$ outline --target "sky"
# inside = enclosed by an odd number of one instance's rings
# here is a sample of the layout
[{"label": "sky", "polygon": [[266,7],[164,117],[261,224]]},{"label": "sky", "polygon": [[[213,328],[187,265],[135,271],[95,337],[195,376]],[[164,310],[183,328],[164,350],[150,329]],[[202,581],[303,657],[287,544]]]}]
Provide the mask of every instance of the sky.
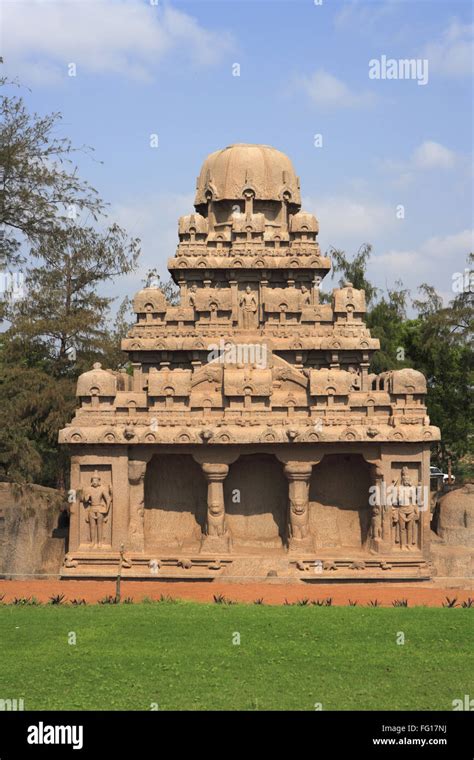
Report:
[{"label": "sky", "polygon": [[[342,248],[352,255],[366,242],[374,246],[368,276],[382,289],[394,287],[398,279],[414,293],[423,281],[435,286],[446,300],[453,297],[453,277],[466,268],[466,255],[472,250],[473,148],[473,10],[469,0],[364,0],[356,3],[333,0],[194,0],[190,2],[155,0],[0,0],[1,48],[7,74],[20,79],[28,108],[42,114],[60,110],[64,118],[57,134],[69,136],[75,145],[93,146],[94,155],[77,154],[79,170],[109,204],[109,217],[143,240],[139,271],[113,284],[114,295],[131,296],[140,286],[147,270],[154,267],[166,277],[166,262],[177,246],[177,216],[191,212],[197,175],[206,154],[236,142],[266,143],[288,153],[300,178],[304,209],[319,217],[321,249]],[[372,78],[389,61],[398,78]],[[398,68],[398,60],[413,59],[415,67],[409,71]]]}]

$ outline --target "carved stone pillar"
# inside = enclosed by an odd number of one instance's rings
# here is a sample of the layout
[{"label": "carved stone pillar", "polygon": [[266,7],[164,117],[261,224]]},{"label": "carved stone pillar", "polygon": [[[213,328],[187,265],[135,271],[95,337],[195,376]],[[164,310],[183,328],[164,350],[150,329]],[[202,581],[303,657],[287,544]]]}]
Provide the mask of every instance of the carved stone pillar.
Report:
[{"label": "carved stone pillar", "polygon": [[238,324],[239,316],[238,293],[238,282],[232,275],[229,280],[229,284],[231,292],[231,300],[232,312],[231,316],[233,324]]},{"label": "carved stone pillar", "polygon": [[202,463],[201,466],[208,484],[207,501],[207,516],[205,534],[202,541],[202,550],[209,550],[230,551],[230,537],[226,523],[223,483],[229,471],[229,465],[222,463]]},{"label": "carved stone pillar", "polygon": [[383,553],[391,550],[391,506],[389,502],[383,470],[379,464],[375,462],[370,466],[372,477],[372,484],[369,499],[370,517],[369,540],[369,548],[371,553]]},{"label": "carved stone pillar", "polygon": [[80,458],[74,455],[71,459],[71,469],[70,488],[68,496],[70,518],[69,531],[69,553],[78,550],[80,545],[80,512],[81,508],[80,491],[81,486],[80,463]]},{"label": "carved stone pillar", "polygon": [[144,552],[144,484],[147,461],[139,460],[129,460],[128,467],[129,489],[129,513],[128,544],[127,548],[129,551]]},{"label": "carved stone pillar", "polygon": [[312,464],[305,462],[287,462],[284,467],[284,471],[289,483],[289,505],[288,512],[289,550],[307,550],[311,551],[313,547],[312,539],[309,530],[309,485],[312,472]]}]

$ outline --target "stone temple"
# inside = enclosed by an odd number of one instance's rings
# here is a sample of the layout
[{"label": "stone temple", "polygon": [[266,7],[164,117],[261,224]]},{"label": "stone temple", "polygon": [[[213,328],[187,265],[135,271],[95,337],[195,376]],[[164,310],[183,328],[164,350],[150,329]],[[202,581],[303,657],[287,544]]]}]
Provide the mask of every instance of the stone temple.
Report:
[{"label": "stone temple", "polygon": [[371,375],[370,360],[379,345],[364,324],[365,294],[348,283],[334,290],[329,303],[320,298],[319,284],[331,268],[329,259],[321,255],[317,240],[319,225],[314,215],[301,210],[300,182],[287,155],[266,145],[236,144],[208,155],[197,180],[194,212],[179,219],[177,252],[167,266],[180,291],[179,304],[171,305],[158,287],[146,287],[134,296],[135,323],[122,345],[130,360],[129,371],[114,372],[97,365],[79,377],[77,388],[79,407],[73,420],[59,434],[71,453],[70,538],[62,576],[115,576],[122,552],[124,577],[209,579],[275,577],[298,580],[425,579],[431,577],[429,486],[430,445],[439,439],[439,429],[430,425],[425,406],[426,381],[421,373],[408,368]]}]

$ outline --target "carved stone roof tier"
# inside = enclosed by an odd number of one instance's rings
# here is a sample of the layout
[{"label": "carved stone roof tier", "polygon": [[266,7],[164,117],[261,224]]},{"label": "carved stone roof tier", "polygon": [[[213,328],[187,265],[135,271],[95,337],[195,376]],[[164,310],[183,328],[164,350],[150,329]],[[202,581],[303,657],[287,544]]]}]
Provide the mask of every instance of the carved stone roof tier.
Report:
[{"label": "carved stone roof tier", "polygon": [[330,258],[319,255],[319,251],[309,247],[295,251],[292,246],[284,250],[279,248],[277,253],[273,253],[262,245],[255,246],[253,251],[250,247],[242,249],[232,247],[232,253],[226,253],[216,248],[208,248],[205,254],[196,250],[180,250],[178,256],[168,259],[167,266],[174,276],[176,281],[179,277],[179,270],[223,270],[231,272],[235,269],[248,270],[257,268],[262,270],[269,269],[306,269],[311,270],[322,278],[331,268]]},{"label": "carved stone roof tier", "polygon": [[333,441],[437,441],[440,432],[429,424],[424,401],[427,382],[420,372],[407,368],[371,376],[369,368],[372,355],[380,346],[363,321],[366,310],[365,292],[348,283],[333,291],[331,303],[322,303],[319,286],[331,263],[320,252],[316,239],[319,228],[316,216],[300,210],[299,183],[288,157],[271,147],[256,145],[236,145],[212,154],[205,161],[197,184],[196,212],[179,218],[179,247],[168,266],[180,290],[178,304],[170,304],[158,287],[147,287],[135,294],[134,305],[137,321],[121,344],[132,362],[134,376],[105,370],[98,364],[78,378],[77,393],[82,403],[72,423],[61,432],[60,441],[71,443],[128,443],[274,443]]},{"label": "carved stone roof tier", "polygon": [[183,419],[181,423],[175,419],[167,421],[161,418],[154,427],[155,416],[146,421],[131,426],[126,418],[113,425],[87,425],[82,419],[60,431],[59,442],[66,444],[119,444],[137,445],[149,443],[166,444],[178,444],[221,445],[265,443],[301,443],[308,444],[346,441],[351,442],[395,443],[424,442],[433,443],[440,439],[439,428],[428,425],[412,425],[401,422],[395,426],[379,421],[375,424],[359,415],[345,419],[341,416],[322,421],[317,417],[305,424],[298,420],[285,419],[269,421],[261,420],[238,424],[230,419],[217,425],[204,416],[192,422]]},{"label": "carved stone roof tier", "polygon": [[345,313],[349,312],[362,314],[366,312],[365,292],[354,288],[351,283],[347,283],[344,287],[334,290],[333,295],[333,309],[335,313]]},{"label": "carved stone roof tier", "polygon": [[102,369],[102,364],[98,362],[93,365],[93,369],[80,375],[78,379],[76,396],[81,397],[94,396],[105,397],[114,397],[116,393],[116,378],[113,372]]},{"label": "carved stone roof tier", "polygon": [[135,313],[139,314],[144,313],[165,313],[168,307],[166,299],[162,291],[156,287],[147,287],[137,292],[133,301],[133,306]]},{"label": "carved stone roof tier", "polygon": [[315,216],[309,213],[302,211],[290,216],[290,232],[294,233],[301,232],[306,232],[319,233],[319,223]]},{"label": "carved stone roof tier", "polygon": [[[368,352],[372,353],[380,348],[379,340],[368,336],[362,336],[355,341],[353,337],[337,336],[319,337],[304,335],[280,335],[276,334],[272,336],[264,335],[254,336],[254,339],[274,350],[285,350],[298,349],[308,351],[327,351]],[[207,334],[207,336],[203,333],[201,337],[179,337],[175,336],[165,337],[127,337],[122,342],[122,348],[126,351],[179,351],[208,350],[209,345],[219,338],[219,333]],[[245,342],[246,336],[241,334],[241,340]],[[234,334],[233,339],[236,340],[238,334]]]},{"label": "carved stone roof tier", "polygon": [[210,154],[204,162],[197,180],[195,203],[196,207],[207,204],[210,192],[215,200],[235,200],[244,198],[244,190],[253,190],[255,199],[264,200],[283,200],[286,193],[290,203],[301,205],[299,178],[296,175],[290,159],[282,152],[270,146],[257,144],[235,144]]},{"label": "carved stone roof tier", "polygon": [[208,234],[208,222],[202,215],[196,212],[197,213],[182,216],[179,218],[178,227],[178,236],[195,233]]}]

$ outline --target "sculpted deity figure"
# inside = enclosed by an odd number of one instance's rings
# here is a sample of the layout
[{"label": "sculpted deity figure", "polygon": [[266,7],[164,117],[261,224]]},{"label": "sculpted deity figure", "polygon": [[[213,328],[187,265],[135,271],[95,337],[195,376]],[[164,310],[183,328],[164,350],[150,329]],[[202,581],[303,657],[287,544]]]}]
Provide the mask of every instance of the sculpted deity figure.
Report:
[{"label": "sculpted deity figure", "polygon": [[311,305],[311,294],[307,287],[303,284],[301,287],[301,299],[303,307],[306,307]]},{"label": "sculpted deity figure", "polygon": [[401,472],[400,484],[398,490],[397,506],[394,506],[392,510],[392,516],[395,534],[394,539],[402,550],[408,550],[416,547],[417,543],[418,525],[420,517],[420,512],[416,502],[417,494],[417,488],[412,484],[408,467],[403,466]]},{"label": "sculpted deity figure", "polygon": [[97,472],[91,477],[90,486],[84,492],[82,501],[86,510],[86,521],[89,525],[90,543],[94,548],[103,546],[103,532],[104,524],[107,523],[112,501],[112,496],[111,487],[106,487],[101,484],[101,479]]},{"label": "sculpted deity figure", "polygon": [[190,306],[195,307],[197,289],[196,285],[192,285],[189,290],[188,297],[188,301]]},{"label": "sculpted deity figure", "polygon": [[348,371],[350,372],[352,376],[351,383],[351,389],[354,390],[360,390],[361,388],[361,380],[360,375],[356,368],[352,366],[350,366]]},{"label": "sculpted deity figure", "polygon": [[255,325],[255,315],[257,311],[257,301],[254,294],[252,292],[250,285],[247,285],[244,294],[241,296],[239,304],[242,310],[242,327],[245,329],[252,329]]}]

